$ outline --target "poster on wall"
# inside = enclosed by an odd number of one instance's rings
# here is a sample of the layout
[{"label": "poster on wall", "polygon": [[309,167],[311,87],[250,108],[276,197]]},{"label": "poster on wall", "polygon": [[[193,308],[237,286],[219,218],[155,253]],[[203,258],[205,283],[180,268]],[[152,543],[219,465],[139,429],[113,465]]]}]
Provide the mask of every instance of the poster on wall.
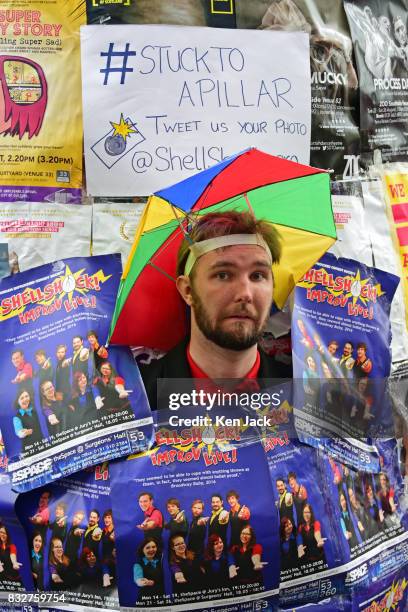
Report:
[{"label": "poster on wall", "polygon": [[35,589],[40,592],[52,593],[55,597],[54,601],[61,601],[67,608],[76,610],[88,607],[113,610],[118,609],[115,538],[115,519],[111,507],[108,463],[103,463],[30,492],[19,495],[16,502],[16,513],[25,531],[31,555],[31,568]]},{"label": "poster on wall", "polygon": [[[208,1],[198,0],[179,0],[175,3],[164,0],[157,0],[153,2],[148,0],[111,0],[86,0],[87,23],[108,25],[119,24],[158,24],[200,26],[207,26],[205,5]],[[212,4],[226,4],[224,0],[218,1],[208,0]],[[230,0],[226,1],[230,5]]]},{"label": "poster on wall", "polygon": [[6,0],[0,4],[0,133],[2,137],[0,143],[0,200],[53,201],[72,203],[80,201],[82,182],[82,129],[79,28],[85,21],[85,13],[79,3],[68,3],[63,0]]},{"label": "poster on wall", "polygon": [[390,373],[391,353],[390,305],[399,282],[398,277],[355,261],[326,254],[304,276],[296,288],[292,324],[293,366],[295,380],[295,410],[297,431],[301,440],[318,448],[324,448],[334,456],[358,469],[378,470],[378,453],[368,439],[375,431],[378,436],[388,434],[392,429],[391,407],[386,392],[386,380]]},{"label": "poster on wall", "polygon": [[408,129],[408,105],[407,21],[408,13],[406,3],[402,0],[395,0],[385,3],[381,0],[343,0],[352,36],[360,80],[360,123],[362,158],[364,164],[372,163],[374,149],[380,149],[383,161],[395,161],[405,159],[408,151],[407,133]]},{"label": "poster on wall", "polygon": [[358,121],[358,80],[353,58],[352,45],[346,17],[341,0],[253,0],[249,2],[242,0],[235,0],[237,28],[263,29],[271,34],[277,31],[299,31],[307,33],[310,38],[310,73],[312,121],[310,161],[313,166],[332,170],[335,178],[349,178],[358,173],[359,140]]},{"label": "poster on wall", "polygon": [[127,347],[105,347],[121,271],[120,255],[104,256],[61,260],[0,280],[0,306],[1,386],[3,390],[0,417],[13,490],[23,492],[90,466],[146,448],[148,444],[152,419],[138,369]]},{"label": "poster on wall", "polygon": [[[282,32],[272,33],[169,26],[135,26],[113,26],[109,27],[87,26],[81,29],[85,142],[85,154],[88,193],[94,196],[120,196],[145,195],[212,166],[238,151],[254,146],[279,156],[303,163],[309,163],[310,135],[310,100],[308,38],[304,33]],[[280,63],[271,67],[269,57],[280,56]],[[264,54],[259,55],[258,48],[264,49]]]},{"label": "poster on wall", "polygon": [[9,273],[13,274],[66,257],[86,257],[90,255],[92,207],[87,205],[79,207],[55,203],[49,204],[34,202],[23,202],[14,204],[4,203],[0,205],[0,243],[5,243],[8,247]]}]

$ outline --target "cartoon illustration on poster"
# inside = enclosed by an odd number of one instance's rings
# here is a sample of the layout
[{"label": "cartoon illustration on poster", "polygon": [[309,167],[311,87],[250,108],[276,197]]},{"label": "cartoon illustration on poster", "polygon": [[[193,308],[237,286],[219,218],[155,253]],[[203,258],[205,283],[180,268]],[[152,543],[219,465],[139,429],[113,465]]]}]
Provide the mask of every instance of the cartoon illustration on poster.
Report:
[{"label": "cartoon illustration on poster", "polygon": [[312,104],[311,161],[312,166],[333,170],[333,178],[349,178],[358,175],[359,152],[360,146],[358,124],[358,79],[353,60],[353,49],[346,17],[341,0],[297,0],[253,0],[249,2],[242,0],[235,0],[237,27],[266,30],[271,33],[278,31],[304,31],[310,36],[310,57]]},{"label": "cartoon illustration on poster", "polygon": [[140,375],[129,350],[123,347],[104,348],[121,271],[120,255],[111,255],[89,258],[74,258],[35,268],[2,280],[0,284],[0,342],[2,358],[1,385],[3,392],[0,420],[9,461],[13,489],[23,492],[107,459],[118,457],[147,447],[152,420]]},{"label": "cartoon illustration on poster", "polygon": [[0,210],[0,239],[8,245],[9,273],[14,274],[46,263],[50,263],[65,256],[74,257],[86,257],[90,255],[92,207],[87,205],[79,207],[55,203],[50,205],[43,203],[28,202],[13,204],[2,203]]},{"label": "cartoon illustration on poster", "polygon": [[10,479],[6,472],[8,460],[0,431],[0,601],[6,598],[9,604],[14,604],[14,597],[26,591],[32,591],[34,587],[30,564],[30,558],[24,531],[18,520],[14,507],[17,495],[11,490]]},{"label": "cartoon illustration on poster", "polygon": [[[121,605],[137,610],[147,608],[157,609],[170,605],[175,609],[202,610],[204,600],[209,605],[223,605],[223,610],[237,610],[241,601],[260,601],[264,605],[275,605],[279,580],[279,566],[276,554],[278,543],[278,524],[270,520],[270,510],[273,505],[272,488],[262,445],[254,437],[245,444],[240,426],[182,426],[183,412],[178,412],[179,425],[159,429],[156,434],[156,447],[144,454],[111,464],[112,501],[116,527],[119,597]],[[119,512],[125,503],[128,513]],[[254,468],[258,477],[252,477]]]},{"label": "cartoon illustration on poster", "polygon": [[108,463],[104,463],[30,492],[19,495],[16,504],[16,511],[21,523],[24,527],[31,554],[31,570],[36,590],[61,594],[65,605],[80,605],[84,607],[118,609],[116,577],[116,554],[115,521],[111,506]]},{"label": "cartoon illustration on poster", "polygon": [[344,5],[351,31],[360,79],[360,124],[362,160],[365,164],[372,163],[373,151],[378,148],[381,152],[383,161],[405,160],[408,151],[407,132],[408,123],[407,100],[408,79],[407,48],[407,4],[401,0],[395,0],[385,3],[380,0],[345,0]]},{"label": "cartoon illustration on poster", "polygon": [[79,51],[79,26],[85,23],[85,12],[78,3],[73,7],[62,0],[5,0],[0,9],[0,128],[0,159],[2,166],[0,177],[0,199],[7,202],[16,200],[74,202],[80,201],[82,182],[82,132],[80,64]]},{"label": "cartoon illustration on poster", "polygon": [[399,281],[398,277],[392,275],[349,259],[337,258],[327,253],[314,267],[307,272],[296,288],[292,332],[295,385],[295,404],[296,426],[301,440],[319,447],[323,447],[357,468],[371,469],[375,472],[378,467],[378,458],[375,450],[366,438],[375,431],[389,432],[392,424],[390,405],[387,399],[385,384],[390,371],[390,324],[389,320],[390,304]]},{"label": "cartoon illustration on poster", "polygon": [[[94,196],[142,196],[186,178],[195,172],[207,169],[238,151],[255,146],[286,159],[308,164],[310,145],[310,97],[308,47],[308,37],[302,32],[255,32],[221,28],[196,28],[171,25],[93,26],[81,27],[81,48],[83,83],[85,154],[88,193]],[[283,47],[287,50],[277,66],[270,64],[269,57],[278,56]],[[256,50],[265,49],[261,56]]]}]

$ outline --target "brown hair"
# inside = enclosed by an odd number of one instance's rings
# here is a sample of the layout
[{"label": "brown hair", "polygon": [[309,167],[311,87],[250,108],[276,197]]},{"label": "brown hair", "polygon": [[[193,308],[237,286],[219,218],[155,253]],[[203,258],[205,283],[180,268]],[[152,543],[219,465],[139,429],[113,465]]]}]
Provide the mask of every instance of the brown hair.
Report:
[{"label": "brown hair", "polygon": [[[177,276],[183,275],[189,252],[189,247],[192,242],[199,242],[216,237],[234,234],[260,234],[263,238],[268,246],[274,263],[280,260],[282,247],[280,234],[272,224],[264,220],[257,220],[253,214],[247,211],[241,212],[233,210],[223,212],[209,213],[200,217],[189,234],[189,241],[186,237],[180,246],[177,259]],[[194,276],[194,265],[190,276]]]}]

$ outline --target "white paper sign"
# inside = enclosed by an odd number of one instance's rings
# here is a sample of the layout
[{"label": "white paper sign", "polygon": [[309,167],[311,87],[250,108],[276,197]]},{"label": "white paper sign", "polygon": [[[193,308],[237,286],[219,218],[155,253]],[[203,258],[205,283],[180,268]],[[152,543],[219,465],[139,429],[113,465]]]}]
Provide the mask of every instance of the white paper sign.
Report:
[{"label": "white paper sign", "polygon": [[306,33],[292,32],[259,31],[153,25],[86,26],[81,29],[86,174],[88,193],[95,196],[122,196],[145,195],[181,180],[220,161],[226,157],[252,146],[276,155],[303,163],[309,163],[311,98],[310,89],[309,40]]}]

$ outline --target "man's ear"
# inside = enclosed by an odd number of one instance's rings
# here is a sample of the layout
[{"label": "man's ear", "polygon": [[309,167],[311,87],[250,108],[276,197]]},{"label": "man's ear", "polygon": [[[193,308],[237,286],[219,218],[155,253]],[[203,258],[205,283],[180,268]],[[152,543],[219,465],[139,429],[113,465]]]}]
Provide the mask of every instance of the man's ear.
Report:
[{"label": "man's ear", "polygon": [[176,286],[182,298],[186,303],[187,305],[191,306],[193,301],[191,283],[189,276],[183,275],[179,275],[176,280]]}]

